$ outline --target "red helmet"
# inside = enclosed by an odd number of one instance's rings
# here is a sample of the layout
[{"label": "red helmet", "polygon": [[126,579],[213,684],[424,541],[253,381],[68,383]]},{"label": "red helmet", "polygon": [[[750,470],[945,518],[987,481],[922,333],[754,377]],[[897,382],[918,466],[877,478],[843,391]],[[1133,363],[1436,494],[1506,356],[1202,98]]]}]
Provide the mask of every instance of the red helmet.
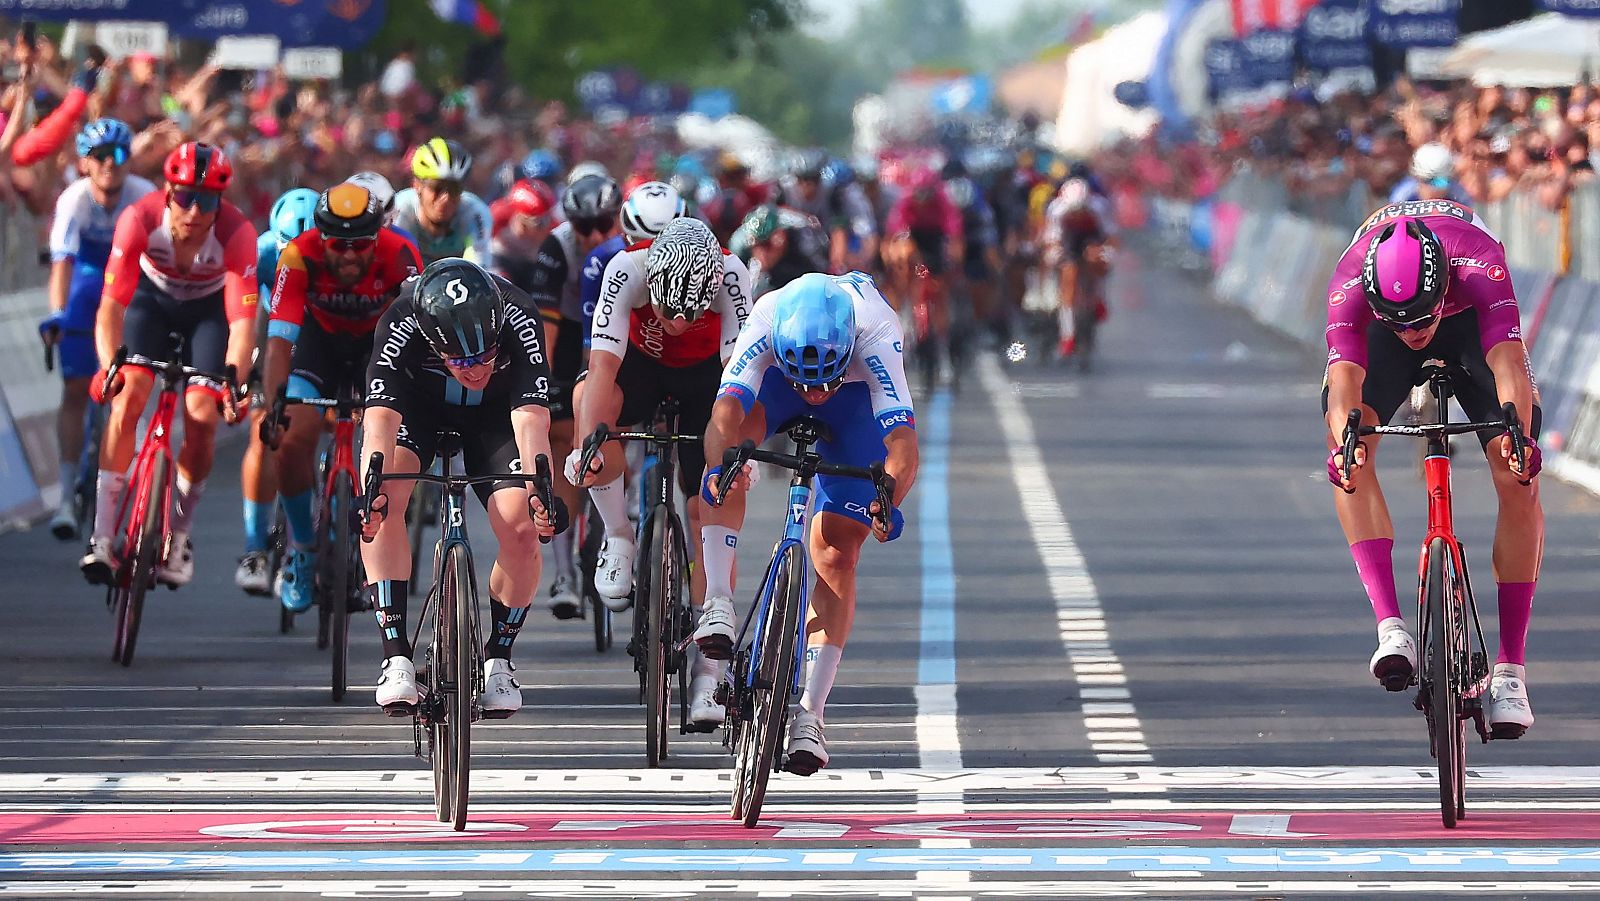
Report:
[{"label": "red helmet", "polygon": [[167,157],[163,166],[164,177],[169,184],[202,190],[220,192],[226,189],[232,178],[233,170],[230,162],[220,148],[202,142],[187,142],[174,149]]},{"label": "red helmet", "polygon": [[508,197],[511,208],[518,214],[537,218],[546,216],[553,210],[556,200],[550,188],[541,181],[524,179],[515,183]]}]

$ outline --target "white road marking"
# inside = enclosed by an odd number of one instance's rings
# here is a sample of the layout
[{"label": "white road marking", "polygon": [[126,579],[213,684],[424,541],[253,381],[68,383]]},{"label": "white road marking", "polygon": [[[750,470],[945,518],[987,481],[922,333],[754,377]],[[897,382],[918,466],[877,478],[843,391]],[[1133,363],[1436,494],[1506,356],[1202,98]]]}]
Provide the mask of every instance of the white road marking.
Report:
[{"label": "white road marking", "polygon": [[[1111,648],[1104,614],[1093,581],[1053,487],[1026,410],[992,358],[983,357],[977,371],[993,405],[1024,516],[1029,527],[1057,607],[1060,635],[1074,678],[1079,686],[1126,685],[1121,663]],[[1086,730],[1113,730],[1126,735],[1115,742],[1088,738],[1091,750],[1101,762],[1151,762],[1141,724],[1129,701],[1126,714],[1116,717],[1091,716],[1085,704]]]}]

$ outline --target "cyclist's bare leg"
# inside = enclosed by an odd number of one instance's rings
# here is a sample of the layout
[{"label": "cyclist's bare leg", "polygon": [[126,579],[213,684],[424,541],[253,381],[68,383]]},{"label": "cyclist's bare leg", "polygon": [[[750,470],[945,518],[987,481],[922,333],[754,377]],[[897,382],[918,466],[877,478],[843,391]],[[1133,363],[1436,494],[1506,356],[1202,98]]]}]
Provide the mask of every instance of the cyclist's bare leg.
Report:
[{"label": "cyclist's bare leg", "polygon": [[487,510],[491,528],[499,544],[499,551],[488,581],[490,597],[513,609],[527,607],[532,601],[539,584],[542,566],[542,558],[537,531],[528,513],[528,492],[526,488],[514,487],[499,490],[490,495]]},{"label": "cyclist's bare leg", "polygon": [[320,408],[294,407],[285,411],[288,424],[274,458],[275,469],[284,494],[291,497],[315,488],[317,449],[324,430],[325,417]]},{"label": "cyclist's bare leg", "polygon": [[1522,486],[1505,466],[1500,447],[1505,438],[1490,442],[1487,450],[1492,478],[1500,504],[1493,549],[1493,568],[1496,582],[1535,582],[1540,574],[1544,536],[1544,520],[1537,479],[1529,486]]},{"label": "cyclist's bare leg", "polygon": [[806,627],[807,641],[805,685],[801,706],[821,718],[843,648],[853,627],[856,596],[856,571],[862,547],[869,534],[869,527],[849,517],[823,511],[814,518],[809,535],[810,555],[816,578],[810,601],[811,614]]},{"label": "cyclist's bare leg", "polygon": [[102,471],[120,474],[125,473],[131,464],[137,448],[139,422],[153,388],[154,376],[150,371],[131,367],[121,369],[123,387],[113,400],[103,431],[100,464]]},{"label": "cyclist's bare leg", "polygon": [[[1360,439],[1366,448],[1366,465],[1355,468],[1352,474],[1353,493],[1346,494],[1341,488],[1333,487],[1336,512],[1348,544],[1353,545],[1361,541],[1386,538],[1392,540],[1394,533],[1393,525],[1377,474],[1375,462],[1380,436],[1372,435]],[[1377,416],[1371,408],[1363,405],[1363,425],[1377,425]]]},{"label": "cyclist's bare leg", "polygon": [[[703,554],[692,538],[702,534],[704,503],[697,495],[686,499],[687,524],[686,547],[689,558],[686,563],[703,558]],[[697,610],[703,607],[706,595],[706,576],[703,565],[691,566],[690,578],[691,604]]]},{"label": "cyclist's bare leg", "polygon": [[[553,478],[553,489],[555,494],[566,506],[569,511],[576,511],[579,501],[579,489],[560,475],[559,471],[574,445],[575,422],[572,418],[559,421],[552,421],[550,429],[550,439],[552,459],[552,467],[557,477]],[[557,570],[558,574],[565,571],[567,561],[562,561],[562,565]],[[560,535],[552,543],[552,547],[562,543]]]},{"label": "cyclist's bare leg", "polygon": [[[64,468],[75,470],[81,457],[85,435],[85,415],[89,400],[88,393],[89,379],[84,376],[63,380],[61,399],[57,419],[59,458]],[[63,485],[63,503],[69,503],[72,485]]]},{"label": "cyclist's bare leg", "polygon": [[244,500],[260,504],[269,504],[276,499],[279,489],[276,469],[266,447],[260,439],[260,425],[266,414],[266,410],[256,410],[250,415],[248,445],[241,464],[241,483]]},{"label": "cyclist's bare leg", "polygon": [[[729,530],[736,536],[740,533],[745,520],[747,492],[733,490],[719,506],[702,508],[701,527],[719,527]],[[713,556],[720,556],[704,551],[701,555],[702,566],[696,568],[703,571],[708,593],[715,595],[725,593],[731,597],[736,585],[736,562],[732,554],[726,555],[727,563],[714,571]],[[740,428],[740,433],[734,440],[735,445],[747,439],[761,443],[767,436],[765,409],[760,403],[755,403],[745,417]],[[720,465],[721,460],[708,460],[708,468]]]},{"label": "cyclist's bare leg", "polygon": [[[360,545],[363,566],[370,582],[408,580],[412,573],[411,545],[404,514],[415,484],[414,480],[384,480],[381,487],[381,500],[374,500],[374,509],[385,509],[386,513],[373,540]],[[385,472],[414,473],[420,470],[420,460],[414,452],[403,446],[395,446],[385,463]]]}]

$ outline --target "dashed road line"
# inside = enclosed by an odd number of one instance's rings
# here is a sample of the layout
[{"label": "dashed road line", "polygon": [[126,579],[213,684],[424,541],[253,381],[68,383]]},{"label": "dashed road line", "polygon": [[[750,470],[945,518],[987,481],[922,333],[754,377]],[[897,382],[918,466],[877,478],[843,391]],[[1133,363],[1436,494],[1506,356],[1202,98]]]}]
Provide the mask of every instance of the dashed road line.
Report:
[{"label": "dashed road line", "polygon": [[992,358],[982,358],[977,370],[996,412],[1022,510],[1040,557],[1057,609],[1058,630],[1076,683],[1083,689],[1095,688],[1092,702],[1086,694],[1083,711],[1090,749],[1100,763],[1140,763],[1153,761],[1138,715],[1132,703],[1121,661],[1112,649],[1107,623],[1095,586],[1051,482],[1027,412]]}]

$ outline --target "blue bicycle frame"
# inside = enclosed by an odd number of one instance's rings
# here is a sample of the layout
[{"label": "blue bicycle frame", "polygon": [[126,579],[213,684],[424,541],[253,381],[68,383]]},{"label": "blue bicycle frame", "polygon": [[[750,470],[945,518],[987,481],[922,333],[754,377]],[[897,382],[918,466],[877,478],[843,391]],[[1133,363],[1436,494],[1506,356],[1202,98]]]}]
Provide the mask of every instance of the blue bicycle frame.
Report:
[{"label": "blue bicycle frame", "polygon": [[[797,476],[789,491],[788,507],[789,511],[783,534],[769,562],[751,614],[745,618],[747,626],[753,622],[756,636],[765,634],[766,619],[771,610],[776,572],[787,551],[793,550],[795,562],[790,573],[791,579],[798,579],[800,604],[795,651],[795,662],[790,688],[791,692],[799,691],[805,650],[804,631],[807,620],[809,597],[808,558],[804,541],[812,490],[809,477]],[[758,640],[751,644],[751,662],[746,671],[745,689],[753,689],[762,666],[760,656],[762,642]]]}]

